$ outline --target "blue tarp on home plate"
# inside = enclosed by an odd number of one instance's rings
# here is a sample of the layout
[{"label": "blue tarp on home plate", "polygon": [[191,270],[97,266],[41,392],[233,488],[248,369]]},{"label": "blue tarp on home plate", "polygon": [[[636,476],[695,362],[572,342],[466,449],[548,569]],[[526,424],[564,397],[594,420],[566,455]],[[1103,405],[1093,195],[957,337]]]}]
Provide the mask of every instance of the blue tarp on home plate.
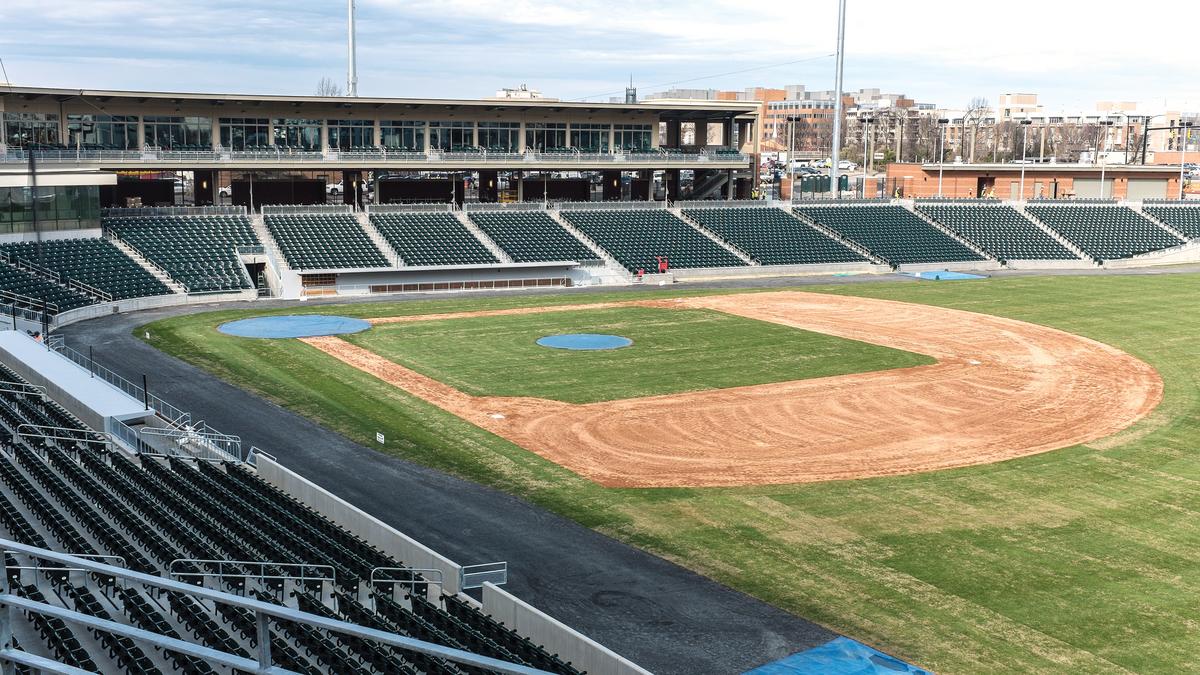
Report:
[{"label": "blue tarp on home plate", "polygon": [[748,671],[746,675],[933,675],[927,671],[913,666],[849,638],[839,637],[824,644]]}]

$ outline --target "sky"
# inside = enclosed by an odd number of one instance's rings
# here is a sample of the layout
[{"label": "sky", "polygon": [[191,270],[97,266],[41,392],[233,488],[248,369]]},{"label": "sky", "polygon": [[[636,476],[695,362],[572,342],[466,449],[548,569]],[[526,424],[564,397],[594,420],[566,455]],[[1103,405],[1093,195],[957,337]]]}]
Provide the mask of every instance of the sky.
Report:
[{"label": "sky", "polygon": [[[621,95],[630,76],[642,95],[674,87],[726,89],[802,84],[813,90],[833,88],[837,0],[750,3],[732,0],[558,0],[357,0],[359,94],[365,96],[480,98],[523,83],[555,98],[602,100]],[[872,87],[947,107],[961,107],[976,96],[994,103],[1002,92],[1036,92],[1048,109],[1092,111],[1100,100],[1138,101],[1143,111],[1200,110],[1196,41],[1200,21],[1164,9],[1145,12],[1139,5],[1098,0],[1018,0],[974,6],[961,0],[847,0],[845,89]],[[346,70],[346,3],[341,0],[0,0],[0,58],[12,84],[76,88],[312,95],[321,77],[345,84]]]}]

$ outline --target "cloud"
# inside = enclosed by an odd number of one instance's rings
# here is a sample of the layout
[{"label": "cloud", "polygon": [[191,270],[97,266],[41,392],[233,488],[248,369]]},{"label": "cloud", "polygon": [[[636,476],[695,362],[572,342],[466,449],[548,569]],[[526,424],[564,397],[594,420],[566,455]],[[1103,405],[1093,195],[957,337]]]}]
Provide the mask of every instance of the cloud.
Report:
[{"label": "cloud", "polygon": [[[815,90],[832,87],[833,63],[829,58],[764,68],[834,51],[835,0],[750,5],[734,0],[638,2],[626,0],[358,0],[360,94],[369,95],[474,97],[490,95],[496,88],[524,83],[566,100],[621,90],[631,73],[643,94],[672,82],[689,81],[686,87],[740,88],[798,83]],[[1149,107],[1200,107],[1186,64],[1195,24],[1117,4],[1015,0],[982,13],[948,0],[907,3],[879,0],[850,0],[847,25],[846,87],[877,87],[939,104],[958,105],[979,94],[993,100],[1004,91],[1035,91],[1051,107],[1090,109],[1097,100],[1142,100]],[[343,2],[152,0],[8,0],[0,5],[0,22],[7,26],[36,25],[37,31],[9,30],[0,35],[0,53],[14,82],[70,87],[309,93],[322,75],[342,79],[345,71],[345,11]]]}]

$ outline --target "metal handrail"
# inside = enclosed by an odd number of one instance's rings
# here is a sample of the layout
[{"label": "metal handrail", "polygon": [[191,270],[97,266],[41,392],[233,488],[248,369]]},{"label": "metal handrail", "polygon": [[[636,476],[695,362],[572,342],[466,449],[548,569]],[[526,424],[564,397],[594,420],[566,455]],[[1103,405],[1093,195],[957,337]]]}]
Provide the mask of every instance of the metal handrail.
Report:
[{"label": "metal handrail", "polygon": [[[264,579],[294,580],[302,582],[315,581],[336,583],[336,569],[330,565],[306,563],[274,562],[208,559],[180,558],[172,560],[167,566],[168,574],[173,578],[200,577],[213,576],[221,578]],[[198,566],[216,565],[217,572],[179,572],[174,568],[183,563],[188,563]],[[257,567],[261,573],[224,572],[225,565],[245,567]],[[295,568],[300,570],[300,574],[268,574],[266,567],[287,568]],[[304,574],[305,569],[328,570],[328,575],[315,576]]]},{"label": "metal handrail", "polygon": [[[373,590],[377,584],[390,583],[410,586],[410,590],[414,593],[418,584],[432,584],[444,589],[444,574],[442,570],[431,568],[383,567],[372,568],[369,578],[369,585]],[[381,572],[403,572],[413,575],[419,575],[423,577],[427,575],[436,576],[436,579],[430,578],[418,580],[414,578],[402,579],[378,578],[377,574]],[[372,595],[372,608],[374,611],[374,599]]]},{"label": "metal handrail", "polygon": [[[291,608],[142,573],[18,543],[0,538],[0,546],[15,552],[122,579],[148,587],[175,592],[254,612],[257,631],[257,659],[249,659],[166,636],[9,594],[6,575],[0,575],[0,603],[11,611],[0,611],[0,636],[11,637],[14,608],[45,615],[139,640],[163,649],[189,654],[208,661],[255,673],[283,674],[290,672],[273,666],[269,629],[271,619],[296,622],[339,634],[348,635],[466,665],[513,675],[548,675],[545,671],[420,640],[303,612]],[[0,647],[11,648],[11,643]]]},{"label": "metal handrail", "polygon": [[[108,444],[104,434],[93,430],[24,423],[17,426],[14,432],[23,439],[38,437],[53,440],[60,440],[76,442],[102,442]],[[46,429],[56,432],[65,431],[85,435],[83,436],[62,436],[39,432],[32,433],[22,432],[26,429]],[[99,438],[90,438],[86,435],[91,435]]]}]

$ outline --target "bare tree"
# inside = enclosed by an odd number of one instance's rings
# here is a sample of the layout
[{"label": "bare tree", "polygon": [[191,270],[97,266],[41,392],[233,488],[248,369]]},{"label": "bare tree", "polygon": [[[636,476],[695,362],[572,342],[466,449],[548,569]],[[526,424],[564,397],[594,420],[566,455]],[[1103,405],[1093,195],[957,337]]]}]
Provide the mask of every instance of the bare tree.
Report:
[{"label": "bare tree", "polygon": [[962,143],[966,142],[968,127],[971,127],[969,158],[969,163],[974,163],[976,155],[977,137],[981,126],[990,112],[990,105],[985,97],[973,97],[970,102],[962,118]]},{"label": "bare tree", "polygon": [[342,91],[341,86],[328,77],[322,77],[317,84],[316,95],[326,97],[337,97],[342,95]]}]

